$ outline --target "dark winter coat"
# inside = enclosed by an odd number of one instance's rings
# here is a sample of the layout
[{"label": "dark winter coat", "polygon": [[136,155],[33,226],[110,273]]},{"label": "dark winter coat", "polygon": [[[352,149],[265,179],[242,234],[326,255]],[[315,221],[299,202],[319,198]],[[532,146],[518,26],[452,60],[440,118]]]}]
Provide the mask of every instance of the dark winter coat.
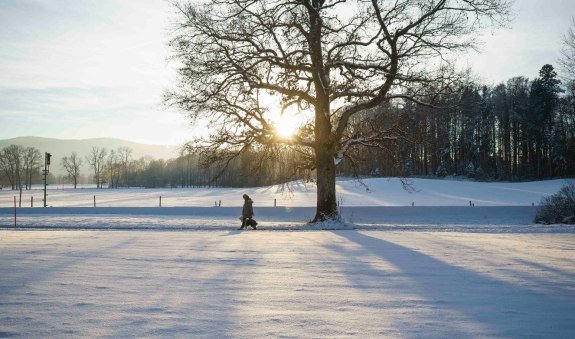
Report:
[{"label": "dark winter coat", "polygon": [[248,199],[244,201],[243,209],[242,210],[242,216],[245,218],[252,218],[254,214],[253,211],[253,201],[250,199]]}]

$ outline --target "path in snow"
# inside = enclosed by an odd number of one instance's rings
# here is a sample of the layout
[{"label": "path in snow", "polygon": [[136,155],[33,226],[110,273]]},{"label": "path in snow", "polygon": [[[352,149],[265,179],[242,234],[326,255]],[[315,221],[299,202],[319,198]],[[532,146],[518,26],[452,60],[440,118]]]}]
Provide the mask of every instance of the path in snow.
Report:
[{"label": "path in snow", "polygon": [[[315,208],[307,207],[284,208],[260,207],[255,209],[259,230],[293,230],[338,229],[345,228],[394,231],[400,230],[419,231],[449,231],[485,233],[575,233],[575,227],[571,225],[536,225],[532,223],[537,208],[529,206],[455,207],[409,207],[382,206],[378,207],[347,207],[342,210],[343,223],[324,223],[317,225],[306,224],[314,216]],[[56,207],[44,209],[23,208],[18,210],[16,228],[37,229],[81,229],[104,230],[197,230],[203,231],[232,230],[240,226],[239,217],[242,207],[162,207],[129,207],[107,208]],[[0,208],[0,229],[14,229],[13,209]]]},{"label": "path in snow", "polygon": [[[280,207],[260,207],[255,209],[259,230],[361,229],[395,231],[399,230],[418,231],[449,231],[485,233],[575,233],[575,227],[571,225],[537,225],[533,224],[536,207],[527,206],[453,207],[429,206],[410,207],[388,206],[370,207],[344,207],[341,213],[344,223],[324,223],[317,225],[306,224],[315,215],[315,208],[309,207],[284,208]],[[81,229],[104,230],[199,230],[203,231],[230,230],[239,227],[240,222],[238,218],[242,207],[131,207],[103,208],[56,207],[52,208],[19,208],[15,228],[14,223],[14,209],[0,208],[0,229]]]},{"label": "path in snow", "polygon": [[[353,228],[358,229],[396,231],[426,231],[492,233],[575,233],[575,227],[571,225],[534,225],[533,221],[537,208],[530,206],[490,206],[486,207],[438,206],[418,206],[412,207],[390,206],[368,206],[366,207],[346,207],[342,209],[343,224],[332,223],[316,225],[306,224],[315,215],[315,208],[311,207],[259,207],[255,209],[255,216],[259,223],[258,228],[262,230],[300,230]],[[53,207],[51,208],[22,208],[17,210],[16,228],[35,229],[79,229],[102,230],[198,230],[202,231],[231,230],[239,227],[240,222],[238,218],[242,207]],[[14,210],[9,208],[0,208],[0,229],[14,229]]]},{"label": "path in snow", "polygon": [[384,336],[417,337],[527,337],[575,337],[575,234],[486,234],[356,231],[294,232],[200,232],[0,231],[0,337],[11,336],[63,337],[94,336],[123,337],[129,336],[238,337],[375,337]]}]

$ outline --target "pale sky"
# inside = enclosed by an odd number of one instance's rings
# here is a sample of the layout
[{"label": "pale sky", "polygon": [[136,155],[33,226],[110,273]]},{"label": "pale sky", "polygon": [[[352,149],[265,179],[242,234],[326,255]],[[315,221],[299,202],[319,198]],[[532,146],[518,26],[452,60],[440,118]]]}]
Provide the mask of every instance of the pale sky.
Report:
[{"label": "pale sky", "polygon": [[[31,135],[67,139],[79,139],[99,137],[112,137],[153,144],[179,144],[193,137],[194,131],[182,114],[165,109],[161,102],[163,91],[173,84],[174,74],[168,61],[168,26],[171,8],[165,0],[0,0],[0,139]],[[474,72],[489,83],[496,83],[518,75],[534,78],[545,63],[556,65],[563,35],[568,29],[571,16],[575,14],[575,0],[516,0],[515,8],[516,16],[511,28],[486,32],[481,55],[470,54],[467,62]]]}]

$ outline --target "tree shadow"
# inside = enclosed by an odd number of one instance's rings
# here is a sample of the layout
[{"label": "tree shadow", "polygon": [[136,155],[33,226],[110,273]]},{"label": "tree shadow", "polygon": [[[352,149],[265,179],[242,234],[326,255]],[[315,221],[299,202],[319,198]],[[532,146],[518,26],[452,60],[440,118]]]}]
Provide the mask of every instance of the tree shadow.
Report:
[{"label": "tree shadow", "polygon": [[[92,250],[83,250],[67,253],[58,258],[60,260],[53,260],[47,265],[44,264],[31,266],[27,271],[32,271],[28,274],[24,273],[23,275],[14,277],[17,282],[26,282],[23,284],[0,284],[3,293],[11,294],[20,289],[24,289],[30,286],[37,285],[42,282],[50,279],[61,271],[75,265],[83,263],[88,259],[100,256],[106,253],[108,254],[114,251],[122,249],[131,244],[135,241],[136,236],[117,242],[105,247]],[[27,253],[31,256],[18,259],[18,261],[29,260],[33,262],[33,256],[37,254],[43,255],[52,253],[41,250],[30,249]],[[10,276],[8,273],[5,277]]]},{"label": "tree shadow", "polygon": [[[160,267],[164,278],[153,285],[146,286],[147,290],[142,291],[146,298],[124,310],[124,323],[111,333],[112,337],[140,336],[147,337],[151,336],[170,337],[186,336],[201,337],[230,337],[238,327],[237,322],[236,307],[239,303],[237,293],[242,284],[236,273],[238,268],[258,263],[244,259],[241,254],[246,249],[244,241],[240,243],[240,247],[229,252],[238,252],[238,257],[220,258],[211,256],[203,257],[202,253],[213,252],[220,240],[212,238],[200,243],[192,243],[190,247],[185,247],[182,242],[177,245],[181,246],[177,252],[170,251],[158,258],[150,258],[144,254],[137,260],[142,260],[150,267]],[[191,256],[189,251],[195,255]],[[214,268],[214,263],[218,268]]]},{"label": "tree shadow", "polygon": [[[0,265],[0,309],[4,308],[5,313],[0,312],[0,336],[90,336],[96,334],[110,337],[155,336],[232,337],[238,330],[237,306],[247,303],[238,296],[238,289],[245,289],[249,287],[237,273],[238,268],[259,265],[258,257],[252,254],[246,259],[243,254],[249,253],[250,244],[239,240],[232,249],[222,246],[220,238],[211,238],[204,241],[191,241],[187,238],[172,238],[173,241],[156,241],[156,237],[140,237],[141,233],[124,239],[110,241],[110,245],[84,249],[75,245],[66,248],[62,246],[55,252],[46,245],[39,249],[28,250],[21,256],[10,258],[14,265]],[[32,255],[48,255],[43,263],[14,274],[10,269],[21,262],[30,262]],[[98,262],[89,270],[81,270],[80,280],[76,281],[71,276],[76,267],[89,263],[90,258],[98,258]],[[215,248],[230,254],[208,255]],[[49,283],[46,288],[32,289]],[[25,313],[25,309],[33,309],[33,312]],[[105,234],[111,237],[113,233]]]},{"label": "tree shadow", "polygon": [[[544,294],[575,302],[575,284],[570,283],[575,275],[571,272],[537,262],[533,260],[528,260],[511,257],[501,257],[501,253],[508,253],[502,248],[501,250],[486,256],[479,257],[481,266],[494,267],[499,271],[505,272],[507,276],[511,275],[516,279],[518,279],[530,285],[535,290],[540,291]],[[475,246],[466,245],[452,240],[442,239],[433,239],[428,242],[438,247],[450,248],[452,246],[458,249],[476,256],[481,254],[484,250],[480,243]],[[516,266],[523,266],[524,269],[520,276],[516,275]],[[453,256],[453,251],[448,254]],[[510,268],[506,267],[510,264]]]},{"label": "tree shadow", "polygon": [[[380,293],[392,292],[407,296],[414,294],[424,299],[426,303],[436,308],[436,314],[431,322],[449,323],[450,327],[447,332],[458,336],[479,335],[512,336],[552,336],[571,337],[575,336],[575,306],[573,295],[548,295],[508,282],[489,277],[469,269],[453,266],[412,249],[356,231],[333,231],[333,234],[359,246],[355,250],[335,244],[328,245],[331,249],[344,256],[350,258],[343,269],[350,279],[361,288],[364,283],[361,273],[385,278],[391,274],[376,268],[360,259],[372,255],[396,267],[409,283],[392,286],[397,290],[387,291],[380,291]],[[461,322],[474,328],[480,328],[480,333],[470,333],[464,329],[457,327]],[[459,314],[459,322],[447,322],[448,318],[440,319],[453,314]],[[430,319],[423,319],[419,326],[427,326]]]}]

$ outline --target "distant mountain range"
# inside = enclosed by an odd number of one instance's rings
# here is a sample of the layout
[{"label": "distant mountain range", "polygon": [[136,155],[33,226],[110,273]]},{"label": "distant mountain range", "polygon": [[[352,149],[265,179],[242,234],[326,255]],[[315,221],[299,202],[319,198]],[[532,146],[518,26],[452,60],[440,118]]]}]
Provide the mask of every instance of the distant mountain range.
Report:
[{"label": "distant mountain range", "polygon": [[[27,136],[8,139],[0,140],[0,149],[13,144],[20,145],[26,147],[35,147],[43,153],[48,152],[52,154],[52,161],[51,172],[56,175],[65,173],[60,164],[61,158],[75,152],[83,158],[88,155],[93,146],[104,147],[109,150],[121,147],[127,147],[132,149],[132,158],[137,159],[144,156],[149,156],[155,159],[167,159],[176,157],[178,153],[178,146],[154,145],[138,143],[120,139],[110,138],[74,139],[61,139]],[[87,173],[88,167],[84,165],[85,169],[81,172]]]}]

